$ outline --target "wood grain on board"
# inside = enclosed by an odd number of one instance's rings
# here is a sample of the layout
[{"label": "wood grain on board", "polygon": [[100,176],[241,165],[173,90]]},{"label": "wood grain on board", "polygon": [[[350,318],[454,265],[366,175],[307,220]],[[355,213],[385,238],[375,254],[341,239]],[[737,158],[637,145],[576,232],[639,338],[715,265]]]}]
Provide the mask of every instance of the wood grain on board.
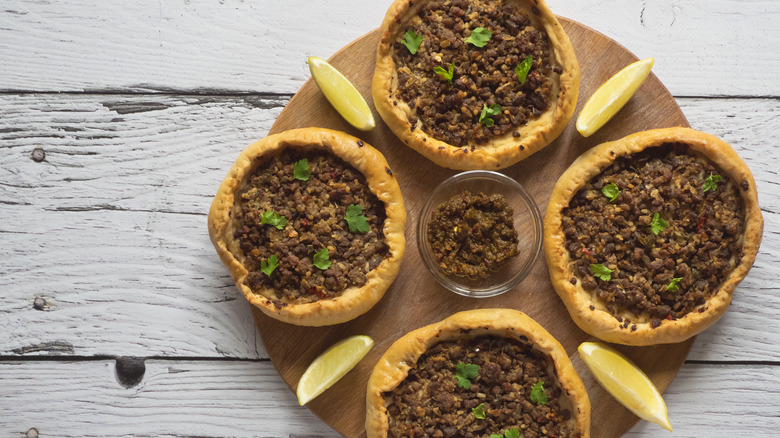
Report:
[{"label": "wood grain on board", "polygon": [[[457,172],[437,166],[401,143],[381,120],[372,132],[362,133],[350,128],[329,105],[310,79],[291,100],[272,128],[271,133],[307,126],[319,126],[350,132],[371,144],[385,155],[401,186],[408,214],[406,227],[407,247],[400,274],[385,296],[371,311],[347,323],[329,327],[298,327],[276,321],[253,309],[257,326],[269,355],[285,381],[293,388],[309,363],[328,346],[349,335],[360,334],[368,335],[376,341],[375,347],[357,367],[334,386],[308,405],[312,411],[339,432],[349,437],[364,436],[365,394],[366,381],[374,364],[391,343],[409,331],[467,309],[505,307],[519,309],[535,319],[559,340],[571,357],[588,390],[592,406],[592,434],[599,437],[617,437],[627,432],[638,419],[598,386],[576,356],[576,346],[591,338],[574,324],[551,285],[543,257],[538,260],[530,275],[515,289],[501,296],[479,300],[455,295],[440,286],[422,265],[415,243],[416,217],[428,193],[439,183]],[[651,75],[624,109],[608,124],[590,138],[583,138],[574,128],[574,119],[555,142],[518,164],[502,171],[522,184],[536,201],[543,214],[550,193],[558,177],[576,157],[594,145],[638,131],[659,127],[688,126],[687,121],[671,95],[655,76]],[[562,23],[573,44],[579,60],[581,72],[580,98],[576,114],[589,95],[613,74],[636,59],[630,52],[610,39],[578,23],[563,19]],[[648,374],[659,389],[664,390],[677,373],[693,343],[693,338],[684,343],[640,348],[620,348]],[[364,96],[371,96],[370,87],[379,32],[374,31],[351,44],[331,58],[331,63],[353,82]]]}]

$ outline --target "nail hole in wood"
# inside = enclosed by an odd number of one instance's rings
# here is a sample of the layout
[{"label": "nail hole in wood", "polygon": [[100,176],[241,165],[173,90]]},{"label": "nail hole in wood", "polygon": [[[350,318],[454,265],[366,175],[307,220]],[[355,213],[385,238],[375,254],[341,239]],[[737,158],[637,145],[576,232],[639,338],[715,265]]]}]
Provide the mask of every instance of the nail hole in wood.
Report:
[{"label": "nail hole in wood", "polygon": [[115,362],[115,372],[118,383],[127,388],[134,387],[140,383],[145,373],[145,363],[143,358],[129,357],[118,357]]},{"label": "nail hole in wood", "polygon": [[33,308],[36,310],[44,310],[46,305],[46,300],[42,297],[36,297],[34,300],[33,304]]},{"label": "nail hole in wood", "polygon": [[46,155],[44,150],[40,147],[35,147],[37,148],[34,148],[31,155],[33,160],[36,162],[41,162],[45,160]]},{"label": "nail hole in wood", "polygon": [[25,438],[38,438],[39,436],[38,430],[35,428],[30,428],[25,434]]}]

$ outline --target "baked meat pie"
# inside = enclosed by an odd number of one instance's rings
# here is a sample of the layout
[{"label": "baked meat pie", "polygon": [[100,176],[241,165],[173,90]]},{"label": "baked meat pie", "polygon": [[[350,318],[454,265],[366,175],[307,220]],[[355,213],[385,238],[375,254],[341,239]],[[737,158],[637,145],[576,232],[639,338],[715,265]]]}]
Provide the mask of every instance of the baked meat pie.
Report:
[{"label": "baked meat pie", "polygon": [[544,247],[552,282],[575,322],[585,331],[607,341],[633,345],[645,345],[680,342],[701,332],[717,320],[729,306],[734,289],[747,274],[755,259],[762,235],[763,222],[757,199],[755,182],[749,169],[730,146],[714,136],[686,128],[670,128],[641,132],[595,147],[579,157],[560,178],[553,191],[545,217]]},{"label": "baked meat pie", "polygon": [[270,136],[255,143],[242,152],[220,187],[209,212],[208,226],[211,239],[224,264],[228,267],[237,286],[250,302],[272,317],[293,324],[315,326],[340,323],[354,318],[370,309],[383,295],[396,276],[405,248],[404,230],[405,210],[398,183],[383,156],[371,146],[358,139],[341,132],[315,128],[303,128]]},{"label": "baked meat pie", "polygon": [[383,22],[372,88],[374,103],[380,115],[394,133],[406,144],[441,166],[457,169],[497,169],[509,166],[527,157],[550,143],[563,131],[574,111],[579,87],[579,67],[571,44],[558,21],[542,0],[397,0],[391,6]]},{"label": "baked meat pie", "polygon": [[367,394],[366,437],[441,437],[497,435],[535,437],[588,437],[590,432],[590,405],[586,391],[563,348],[547,331],[523,313],[508,309],[483,309],[457,313],[442,321],[411,332],[396,341],[380,359],[369,378]]}]

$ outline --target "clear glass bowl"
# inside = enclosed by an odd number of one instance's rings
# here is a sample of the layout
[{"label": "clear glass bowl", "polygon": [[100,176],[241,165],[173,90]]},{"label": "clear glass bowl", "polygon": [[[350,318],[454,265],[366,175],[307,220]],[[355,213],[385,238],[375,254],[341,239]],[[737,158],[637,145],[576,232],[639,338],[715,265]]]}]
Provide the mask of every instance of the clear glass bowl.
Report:
[{"label": "clear glass bowl", "polygon": [[[453,176],[444,181],[431,192],[420,212],[417,227],[417,246],[424,264],[440,284],[451,291],[464,296],[481,298],[499,295],[515,287],[527,276],[540,254],[543,231],[540,212],[534,200],[517,181],[498,172],[477,170],[464,172]],[[514,226],[518,234],[519,244],[519,253],[498,270],[489,274],[486,278],[471,278],[445,274],[436,261],[429,242],[427,230],[434,211],[441,204],[463,191],[469,191],[473,196],[481,192],[486,194],[499,193],[505,196],[513,210]]]}]

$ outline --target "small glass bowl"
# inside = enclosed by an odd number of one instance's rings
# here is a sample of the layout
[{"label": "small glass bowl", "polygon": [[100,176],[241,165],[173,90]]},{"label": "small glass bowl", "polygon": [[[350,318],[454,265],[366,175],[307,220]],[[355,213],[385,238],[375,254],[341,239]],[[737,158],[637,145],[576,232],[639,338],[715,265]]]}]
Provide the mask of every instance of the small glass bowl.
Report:
[{"label": "small glass bowl", "polygon": [[[451,291],[464,296],[480,298],[496,296],[510,290],[522,281],[530,272],[540,253],[542,242],[542,222],[539,210],[534,200],[518,182],[498,172],[477,170],[464,172],[453,176],[444,181],[431,192],[421,210],[417,226],[417,246],[424,264],[440,284]],[[505,196],[513,210],[514,226],[518,234],[519,246],[519,253],[498,270],[489,274],[486,278],[471,278],[445,274],[436,261],[428,237],[427,229],[435,209],[452,197],[464,191],[469,191],[473,196],[481,192],[486,194],[499,193]]]}]

